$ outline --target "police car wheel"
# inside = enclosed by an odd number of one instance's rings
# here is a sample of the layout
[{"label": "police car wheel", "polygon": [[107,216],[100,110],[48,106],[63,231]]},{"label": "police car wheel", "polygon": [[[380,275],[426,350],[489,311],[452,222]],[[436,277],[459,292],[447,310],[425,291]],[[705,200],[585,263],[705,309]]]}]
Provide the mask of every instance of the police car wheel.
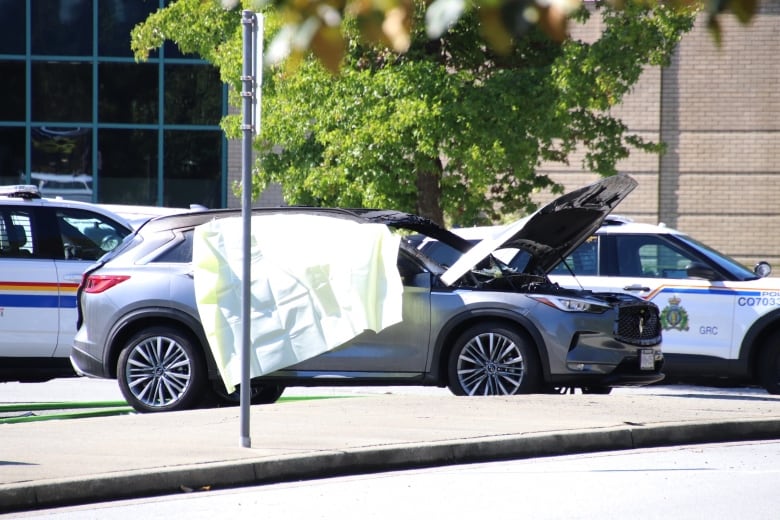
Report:
[{"label": "police car wheel", "polygon": [[499,322],[488,322],[471,327],[461,334],[450,353],[448,360],[448,387],[454,395],[508,395],[538,392],[540,386],[541,372],[539,359],[530,341],[515,330]]},{"label": "police car wheel", "polygon": [[117,376],[121,392],[132,407],[141,412],[156,412],[182,410],[196,407],[208,383],[206,368],[202,353],[190,336],[175,328],[164,326],[159,326],[144,330],[132,337],[120,353],[118,364]]},{"label": "police car wheel", "polygon": [[780,394],[780,332],[776,332],[768,338],[760,357],[759,372],[760,384],[771,394]]}]

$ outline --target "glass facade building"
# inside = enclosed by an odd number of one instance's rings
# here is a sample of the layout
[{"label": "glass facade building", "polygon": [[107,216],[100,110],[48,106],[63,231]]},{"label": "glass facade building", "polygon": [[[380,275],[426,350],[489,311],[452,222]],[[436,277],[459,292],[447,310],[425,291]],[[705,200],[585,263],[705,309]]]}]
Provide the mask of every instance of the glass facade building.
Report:
[{"label": "glass facade building", "polygon": [[184,55],[170,42],[143,63],[136,63],[130,48],[130,30],[169,0],[0,0],[0,184],[38,184],[45,194],[105,203],[186,206],[195,202],[212,208],[226,206],[227,143],[218,123],[227,110],[227,92],[216,69],[193,55]]}]

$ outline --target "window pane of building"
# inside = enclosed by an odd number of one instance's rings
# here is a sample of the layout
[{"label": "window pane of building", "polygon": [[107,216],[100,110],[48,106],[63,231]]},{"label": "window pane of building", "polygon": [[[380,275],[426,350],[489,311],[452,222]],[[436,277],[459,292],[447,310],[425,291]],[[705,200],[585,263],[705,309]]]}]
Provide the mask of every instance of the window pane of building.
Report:
[{"label": "window pane of building", "polygon": [[25,2],[18,0],[0,0],[0,54],[25,54],[25,30],[26,26],[25,9]]},{"label": "window pane of building", "polygon": [[[32,32],[32,53],[39,55],[82,56],[92,55],[93,31],[93,25],[92,21],[93,5],[92,0],[31,0]],[[20,0],[14,0],[18,3],[24,3]]]},{"label": "window pane of building", "polygon": [[73,127],[58,127],[42,126],[31,128],[31,172],[33,184],[40,184],[45,180],[56,185],[57,178],[51,177],[47,174],[59,174],[64,176],[58,179],[69,181],[68,175],[83,175],[91,170],[91,146],[92,132],[88,129]]},{"label": "window pane of building", "polygon": [[185,207],[192,203],[201,204],[211,208],[221,207],[221,162],[223,133],[219,131],[186,132],[176,131],[165,132],[164,177],[164,206]]},{"label": "window pane of building", "polygon": [[166,65],[165,70],[165,123],[170,124],[188,124],[215,125],[219,123],[222,112],[222,86],[217,69],[207,65]]},{"label": "window pane of building", "polygon": [[137,24],[143,21],[153,12],[157,10],[160,3],[156,0],[125,0],[123,1],[103,1],[98,4],[98,47],[100,56],[122,56],[129,57],[133,55],[130,47],[130,32]]},{"label": "window pane of building", "polygon": [[92,69],[91,64],[47,62],[33,62],[32,67],[32,101],[32,120],[37,121],[46,121],[69,122],[91,121]]},{"label": "window pane of building", "polygon": [[98,173],[98,201],[103,203],[157,205],[158,153],[157,132],[150,130],[107,130],[99,130],[98,137],[99,158]]},{"label": "window pane of building", "polygon": [[115,63],[101,63],[98,70],[99,86],[99,118],[100,122],[149,124],[158,122],[158,68],[157,64]]},{"label": "window pane of building", "polygon": [[20,175],[24,172],[25,160],[25,128],[9,128],[0,128],[0,185],[11,184],[17,184],[22,180]]},{"label": "window pane of building", "polygon": [[0,61],[0,100],[0,121],[25,121],[25,66],[24,62],[12,61]]}]

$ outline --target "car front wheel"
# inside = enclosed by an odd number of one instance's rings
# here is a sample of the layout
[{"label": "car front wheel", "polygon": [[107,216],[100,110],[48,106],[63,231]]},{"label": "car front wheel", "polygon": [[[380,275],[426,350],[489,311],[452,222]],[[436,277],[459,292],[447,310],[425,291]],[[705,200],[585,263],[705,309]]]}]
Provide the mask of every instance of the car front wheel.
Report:
[{"label": "car front wheel", "polygon": [[485,323],[470,327],[460,336],[450,354],[448,362],[448,386],[455,395],[508,395],[538,392],[540,382],[540,363],[531,342],[510,327],[500,323]]},{"label": "car front wheel", "polygon": [[119,356],[117,373],[120,389],[128,402],[135,410],[142,412],[157,412],[190,409],[197,405],[208,383],[207,373],[203,356],[195,342],[175,328],[163,326],[146,329],[132,337],[126,344]]}]

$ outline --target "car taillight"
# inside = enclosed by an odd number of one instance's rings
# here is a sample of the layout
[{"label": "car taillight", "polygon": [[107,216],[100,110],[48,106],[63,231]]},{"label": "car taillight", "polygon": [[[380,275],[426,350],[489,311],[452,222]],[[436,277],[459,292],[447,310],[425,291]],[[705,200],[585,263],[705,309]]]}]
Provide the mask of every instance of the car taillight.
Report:
[{"label": "car taillight", "polygon": [[130,276],[122,275],[87,275],[85,279],[82,283],[83,291],[87,293],[100,293],[130,278]]}]

